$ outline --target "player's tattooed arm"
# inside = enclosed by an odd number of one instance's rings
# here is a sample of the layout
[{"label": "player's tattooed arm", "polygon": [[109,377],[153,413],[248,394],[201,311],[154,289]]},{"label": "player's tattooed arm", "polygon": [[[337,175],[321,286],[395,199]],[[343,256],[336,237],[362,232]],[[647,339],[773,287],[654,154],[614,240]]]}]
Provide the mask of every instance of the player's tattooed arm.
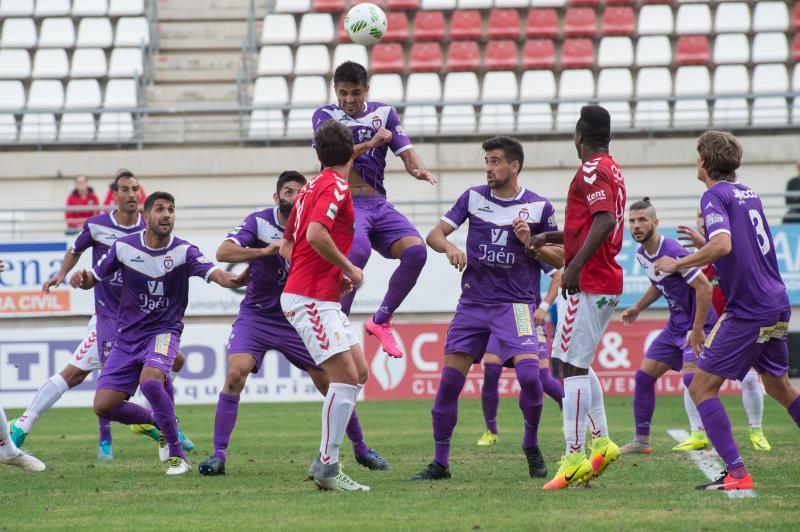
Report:
[{"label": "player's tattooed arm", "polygon": [[465,253],[447,239],[447,236],[454,232],[455,228],[447,222],[439,221],[437,225],[430,231],[426,238],[426,242],[435,252],[446,254],[448,260],[451,265],[459,271],[463,271],[467,264],[467,258]]},{"label": "player's tattooed arm", "polygon": [[695,291],[696,299],[696,305],[693,326],[691,331],[687,339],[687,344],[691,346],[695,355],[699,356],[702,346],[705,342],[705,336],[704,327],[712,300],[713,287],[707,277],[700,271],[690,284]]},{"label": "player's tattooed arm", "polygon": [[306,234],[306,238],[309,244],[313,247],[315,251],[327,261],[339,268],[350,281],[353,289],[360,287],[363,282],[363,273],[361,269],[357,267],[338,249],[327,228],[322,223],[316,222],[311,222],[308,227]]},{"label": "player's tattooed arm", "polygon": [[216,260],[220,262],[235,263],[242,263],[251,261],[261,257],[277,254],[279,250],[281,241],[279,240],[271,242],[267,247],[261,248],[250,248],[241,246],[230,240],[225,240],[219,247],[216,253]]},{"label": "player's tattooed arm", "polygon": [[226,288],[238,288],[246,285],[249,281],[249,267],[237,274],[223,270],[220,268],[216,268],[209,276],[208,280]]},{"label": "player's tattooed arm", "polygon": [[655,273],[673,273],[676,271],[691,268],[705,266],[727,255],[731,252],[732,247],[731,234],[724,232],[713,236],[706,245],[696,251],[680,259],[676,259],[671,257],[663,257],[657,260],[654,264]]},{"label": "player's tattooed arm", "polygon": [[421,159],[413,147],[401,152],[399,155],[405,166],[407,172],[417,180],[426,181],[432,185],[436,185],[438,181],[436,177],[426,169]]},{"label": "player's tattooed arm", "polygon": [[78,288],[86,290],[92,289],[98,282],[97,278],[94,275],[91,270],[85,269],[76,271],[72,276],[69,281],[70,286],[74,288]]},{"label": "player's tattooed arm", "polygon": [[661,292],[656,287],[651,284],[643,295],[635,305],[622,312],[621,317],[622,322],[626,327],[630,327],[637,318],[641,311],[647,308],[661,297]]},{"label": "player's tattooed arm", "polygon": [[68,274],[75,266],[79,260],[81,255],[80,253],[76,253],[71,250],[67,250],[62,260],[62,264],[58,272],[42,284],[42,292],[48,292],[53,287],[60,285],[64,280]]}]

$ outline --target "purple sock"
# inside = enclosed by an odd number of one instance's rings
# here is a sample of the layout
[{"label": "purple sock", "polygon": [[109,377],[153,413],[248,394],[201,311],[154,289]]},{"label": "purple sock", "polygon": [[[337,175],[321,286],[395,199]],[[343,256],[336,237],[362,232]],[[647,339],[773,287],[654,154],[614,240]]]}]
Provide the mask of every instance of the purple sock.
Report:
[{"label": "purple sock", "polygon": [[426,261],[427,252],[424,244],[410,246],[399,256],[400,264],[390,278],[387,291],[378,310],[373,316],[374,323],[379,324],[387,323],[393,314],[414,287]]},{"label": "purple sock", "polygon": [[164,384],[164,388],[173,404],[174,406],[174,397],[175,393],[173,383],[171,377],[167,374]]},{"label": "purple sock", "polygon": [[792,418],[796,424],[800,427],[800,395],[788,406],[787,410]]},{"label": "purple sock", "polygon": [[[359,237],[357,234],[353,241],[351,249],[348,255],[348,259],[356,266],[362,269],[366,266],[372,250],[370,241],[368,237]],[[342,306],[342,312],[349,316],[351,309],[357,290],[353,290],[347,295],[341,298],[340,302]]]},{"label": "purple sock", "polygon": [[355,455],[359,456],[365,455],[370,451],[364,440],[362,431],[357,413],[354,409],[350,419],[346,428],[346,433],[352,444]]},{"label": "purple sock", "polygon": [[174,411],[174,405],[167,392],[162,382],[155,380],[148,380],[141,384],[140,388],[152,407],[158,426],[169,446],[170,457],[180,457],[186,459],[180,443],[177,428],[177,423]]},{"label": "purple sock", "polygon": [[219,396],[216,412],[214,428],[213,442],[214,446],[214,457],[225,461],[228,444],[237,419],[238,407],[240,396],[236,395],[231,395],[221,392]]},{"label": "purple sock", "polygon": [[717,452],[723,460],[729,472],[735,476],[736,470],[744,470],[744,464],[733,436],[730,421],[719,397],[714,397],[697,404],[697,408],[702,420],[706,433]]},{"label": "purple sock", "polygon": [[520,385],[519,403],[524,419],[524,428],[523,448],[538,446],[538,428],[542,410],[543,396],[543,389],[539,377],[538,359],[524,359],[515,363],[515,372]]},{"label": "purple sock", "polygon": [[483,413],[487,429],[494,434],[498,433],[496,420],[499,402],[498,385],[500,376],[501,376],[503,367],[498,364],[488,363],[484,363],[484,379],[481,391],[481,396]]},{"label": "purple sock", "polygon": [[550,368],[540,368],[539,373],[539,379],[542,384],[543,391],[555,401],[559,404],[559,410],[563,410],[563,401],[564,391],[562,383],[550,374]]},{"label": "purple sock", "polygon": [[116,421],[120,423],[128,425],[135,424],[156,424],[154,414],[152,411],[137,404],[127,401],[125,401],[108,414],[107,419],[111,421]]},{"label": "purple sock", "polygon": [[433,434],[435,442],[435,455],[434,460],[445,467],[449,465],[450,440],[458,418],[458,399],[466,379],[456,368],[445,367],[442,372],[439,388],[431,411],[432,415]]},{"label": "purple sock", "polygon": [[633,406],[636,436],[649,438],[650,432],[650,426],[654,411],[656,399],[655,390],[655,385],[657,378],[650,376],[639,368],[635,374],[635,384]]},{"label": "purple sock", "polygon": [[99,442],[105,441],[112,442],[112,434],[111,427],[112,421],[106,418],[98,417],[99,433]]}]

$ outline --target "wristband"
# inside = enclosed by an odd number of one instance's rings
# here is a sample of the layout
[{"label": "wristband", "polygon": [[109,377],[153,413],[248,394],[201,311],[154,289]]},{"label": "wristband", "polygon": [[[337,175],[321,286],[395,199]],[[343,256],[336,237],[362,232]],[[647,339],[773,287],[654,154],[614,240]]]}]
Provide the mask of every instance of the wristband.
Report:
[{"label": "wristband", "polygon": [[545,301],[542,301],[539,306],[538,308],[541,309],[546,312],[547,311],[549,310],[550,306],[550,304]]}]

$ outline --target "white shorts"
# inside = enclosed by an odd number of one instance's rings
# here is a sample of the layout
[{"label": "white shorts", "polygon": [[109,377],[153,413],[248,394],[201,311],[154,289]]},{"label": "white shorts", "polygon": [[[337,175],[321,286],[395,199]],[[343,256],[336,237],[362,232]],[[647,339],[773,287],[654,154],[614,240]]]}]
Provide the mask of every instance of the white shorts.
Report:
[{"label": "white shorts", "polygon": [[301,337],[315,363],[319,365],[336,354],[348,351],[350,347],[359,343],[358,339],[347,316],[343,313],[339,302],[321,301],[305,296],[287,293],[282,293],[280,302],[285,316]]},{"label": "white shorts", "polygon": [[97,317],[94,314],[87,325],[87,333],[84,339],[76,348],[69,362],[72,365],[86,372],[92,372],[101,368],[100,357],[98,352],[96,326]]},{"label": "white shorts", "polygon": [[553,348],[552,357],[580,368],[586,369],[590,368],[593,361],[597,345],[604,333],[614,311],[619,302],[620,295],[600,295],[581,292],[567,296],[566,301],[559,296],[558,317],[558,322],[553,342]]}]

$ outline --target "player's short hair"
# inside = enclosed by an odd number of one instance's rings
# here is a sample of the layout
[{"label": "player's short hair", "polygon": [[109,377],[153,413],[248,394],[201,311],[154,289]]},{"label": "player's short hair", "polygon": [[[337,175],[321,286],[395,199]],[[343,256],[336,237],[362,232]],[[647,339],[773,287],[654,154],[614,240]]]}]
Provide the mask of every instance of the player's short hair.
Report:
[{"label": "player's short hair", "polygon": [[737,139],[730,133],[712,130],[704,133],[698,138],[697,145],[698,155],[703,162],[706,173],[713,180],[718,180],[735,181],[735,172],[741,164],[742,148]]},{"label": "player's short hair", "polygon": [[150,211],[157,200],[165,200],[172,203],[174,206],[175,202],[175,199],[173,195],[167,192],[160,191],[156,191],[148,195],[144,203],[143,209],[146,213]]},{"label": "player's short hair", "polygon": [[127,169],[121,169],[116,172],[114,181],[111,185],[111,189],[116,192],[119,180],[124,179],[138,179],[133,173],[133,172]]},{"label": "player's short hair", "polygon": [[360,64],[352,61],[345,61],[335,69],[333,80],[335,86],[342,82],[355,84],[356,85],[361,84],[366,87],[368,84],[368,76],[366,68]]},{"label": "player's short hair", "polygon": [[651,202],[649,197],[645,197],[641,200],[637,201],[630,205],[629,211],[640,210],[652,209],[654,215],[655,217],[656,212],[654,207]]},{"label": "player's short hair", "polygon": [[595,147],[604,147],[609,144],[611,135],[610,126],[610,114],[606,109],[599,105],[587,105],[582,107],[580,117],[576,124],[576,131],[582,135],[584,142],[588,145]]},{"label": "player's short hair", "polygon": [[519,140],[509,136],[497,136],[483,142],[482,147],[483,151],[498,150],[502,150],[507,161],[509,162],[518,161],[521,171],[524,160],[524,151],[522,145]]},{"label": "player's short hair", "polygon": [[320,161],[324,167],[340,166],[346,164],[353,156],[353,150],[354,146],[352,132],[349,128],[334,120],[328,120],[321,125],[317,130],[314,137],[314,147]]},{"label": "player's short hair", "polygon": [[288,170],[281,173],[278,178],[277,183],[276,191],[279,195],[285,183],[290,182],[296,182],[302,185],[306,184],[307,180],[302,174],[296,171],[292,170]]}]

